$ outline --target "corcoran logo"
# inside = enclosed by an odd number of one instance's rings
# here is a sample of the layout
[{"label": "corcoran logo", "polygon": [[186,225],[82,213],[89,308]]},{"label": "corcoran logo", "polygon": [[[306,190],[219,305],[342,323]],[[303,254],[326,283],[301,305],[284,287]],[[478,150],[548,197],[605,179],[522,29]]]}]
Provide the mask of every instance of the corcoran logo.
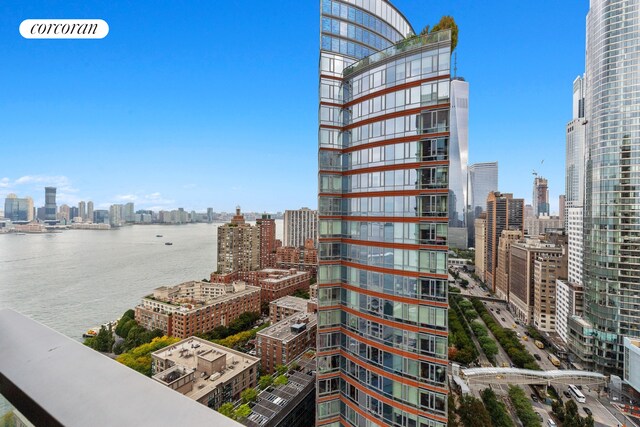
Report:
[{"label": "corcoran logo", "polygon": [[19,29],[20,33],[24,38],[31,39],[101,39],[107,36],[109,30],[109,26],[104,20],[98,19],[27,19],[21,23]]}]

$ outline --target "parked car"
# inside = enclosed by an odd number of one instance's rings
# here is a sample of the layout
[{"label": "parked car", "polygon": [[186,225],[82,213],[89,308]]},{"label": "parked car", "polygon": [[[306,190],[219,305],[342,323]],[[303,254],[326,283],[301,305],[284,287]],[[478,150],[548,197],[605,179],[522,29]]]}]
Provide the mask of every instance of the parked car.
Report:
[{"label": "parked car", "polygon": [[533,392],[530,396],[532,401],[537,402],[540,400],[538,398]]},{"label": "parked car", "polygon": [[501,321],[505,322],[505,318],[503,317],[502,316]]},{"label": "parked car", "polygon": [[540,355],[536,353],[535,355],[534,353],[534,357],[537,361],[541,361],[541,359]]},{"label": "parked car", "polygon": [[585,412],[587,415],[592,416],[592,411],[587,407],[583,407],[584,412]]},{"label": "parked car", "polygon": [[568,390],[564,390],[563,393],[565,397],[570,398],[571,398],[571,395]]}]

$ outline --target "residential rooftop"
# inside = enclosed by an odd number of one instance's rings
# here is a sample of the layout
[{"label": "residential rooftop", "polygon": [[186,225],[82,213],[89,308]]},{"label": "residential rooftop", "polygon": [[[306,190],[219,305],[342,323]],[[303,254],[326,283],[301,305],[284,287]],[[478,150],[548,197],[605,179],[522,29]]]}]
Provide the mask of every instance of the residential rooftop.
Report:
[{"label": "residential rooftop", "polygon": [[[153,379],[163,384],[167,385],[193,372],[195,376],[192,390],[184,394],[192,399],[198,400],[209,393],[220,384],[225,383],[245,369],[258,365],[260,359],[228,348],[197,337],[189,337],[175,344],[152,353],[152,357],[168,361],[172,366],[154,375]],[[210,374],[202,369],[201,361],[220,367],[217,371]]]},{"label": "residential rooftop", "polygon": [[309,300],[302,298],[288,295],[275,300],[270,303],[279,307],[302,312],[307,312],[307,307]]},{"label": "residential rooftop", "polygon": [[269,327],[264,329],[257,334],[260,335],[280,340],[285,343],[311,328],[317,324],[317,315],[314,313],[309,313],[303,312],[294,314],[280,321]]},{"label": "residential rooftop", "polygon": [[242,281],[236,281],[232,283],[213,283],[198,281],[189,281],[172,287],[162,286],[155,289],[153,294],[143,297],[143,304],[147,303],[152,305],[156,303],[177,307],[182,311],[187,311],[209,305],[225,302],[243,295],[252,293],[260,290],[260,288],[249,285]]}]

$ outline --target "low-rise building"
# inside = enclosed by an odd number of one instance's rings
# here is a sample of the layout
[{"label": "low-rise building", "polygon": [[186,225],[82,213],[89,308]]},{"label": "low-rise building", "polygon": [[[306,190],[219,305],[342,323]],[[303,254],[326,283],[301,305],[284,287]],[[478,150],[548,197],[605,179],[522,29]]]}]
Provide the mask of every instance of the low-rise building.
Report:
[{"label": "low-rise building", "polygon": [[211,408],[216,409],[223,403],[239,400],[242,390],[257,386],[259,359],[214,343],[192,336],[175,344],[152,353],[152,371],[154,380]]},{"label": "low-rise building", "polygon": [[141,302],[135,309],[135,319],[143,327],[150,330],[159,329],[168,335],[184,338],[200,333],[209,331],[218,326],[226,326],[244,312],[260,312],[260,289],[239,281],[229,284],[192,281],[171,287],[164,286],[155,289],[154,293],[143,298]]},{"label": "low-rise building", "polygon": [[260,393],[252,408],[252,413],[241,422],[246,426],[251,427],[306,427],[314,425],[316,409],[315,397],[316,359],[314,353],[306,353],[290,365],[297,365],[296,369],[292,369],[287,373],[288,381],[286,385],[273,385]]},{"label": "low-rise building", "polygon": [[261,296],[262,302],[270,302],[287,295],[292,295],[296,290],[305,291],[309,291],[310,282],[311,276],[310,272],[293,269],[284,270],[282,269],[273,269],[269,268],[256,271],[244,271],[238,273],[238,277],[251,285],[261,288]]},{"label": "low-rise building", "polygon": [[261,366],[264,371],[268,373],[274,372],[276,366],[281,365],[286,365],[298,357],[308,349],[315,346],[317,326],[317,315],[313,313],[308,313],[302,312],[290,316],[259,332],[256,338],[256,344],[257,354],[261,359]]},{"label": "low-rise building", "polygon": [[316,284],[312,284],[311,286],[310,284],[309,295],[310,293],[310,298],[316,298],[317,300],[318,294],[318,285]]},{"label": "low-rise building", "polygon": [[297,297],[290,296],[286,296],[273,301],[269,305],[269,314],[270,322],[274,324],[288,317],[298,313],[304,313],[308,311],[308,306],[309,300]]}]

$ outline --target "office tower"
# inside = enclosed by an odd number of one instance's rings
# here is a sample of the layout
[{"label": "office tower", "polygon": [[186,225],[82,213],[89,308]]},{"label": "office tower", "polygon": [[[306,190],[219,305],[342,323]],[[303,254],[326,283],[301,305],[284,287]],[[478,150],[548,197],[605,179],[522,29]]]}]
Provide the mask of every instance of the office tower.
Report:
[{"label": "office tower", "polygon": [[449,158],[449,189],[450,193],[449,206],[448,246],[453,248],[464,249],[468,248],[467,210],[468,200],[467,189],[468,141],[468,117],[469,83],[460,78],[456,78],[451,81],[450,96],[450,135]]},{"label": "office tower", "polygon": [[72,206],[73,207],[69,207],[69,216],[70,220],[73,220],[75,218],[79,217],[79,211],[78,207]]},{"label": "office tower", "polygon": [[232,273],[240,271],[250,271],[259,269],[260,265],[260,228],[246,223],[239,207],[236,207],[236,214],[229,223],[223,225],[218,227],[217,256],[217,272],[223,274]]},{"label": "office tower", "polygon": [[284,237],[283,246],[288,247],[303,247],[308,239],[313,239],[314,243],[317,242],[318,212],[305,207],[297,210],[286,210],[284,214]]},{"label": "office tower", "polygon": [[472,164],[468,168],[467,190],[468,204],[468,211],[467,215],[469,219],[467,223],[469,227],[469,247],[476,247],[476,251],[478,245],[475,241],[474,220],[479,217],[480,213],[486,211],[486,203],[487,197],[490,192],[498,191],[498,161]]},{"label": "office tower", "polygon": [[437,427],[447,425],[447,231],[448,226],[450,117],[450,82],[451,36],[448,30],[403,40],[406,35],[414,34],[410,24],[390,2],[379,0],[360,2],[322,0],[321,29],[319,135],[319,230],[317,426],[356,426],[367,425]]},{"label": "office tower", "polygon": [[568,280],[558,279],[556,282],[556,330],[561,339],[566,343],[568,340],[568,321],[571,316],[582,316],[584,307],[584,289],[582,285]]},{"label": "office tower", "polygon": [[41,221],[44,221],[46,217],[46,209],[43,205],[42,207],[37,208],[37,211],[36,218]]},{"label": "office tower", "polygon": [[94,205],[92,201],[89,201],[87,204],[87,218],[91,221],[95,222],[94,219]]},{"label": "office tower", "polygon": [[25,221],[33,221],[33,199],[30,197],[21,198],[10,192],[4,200],[4,217],[14,222]]},{"label": "office tower", "polygon": [[259,263],[261,269],[275,267],[276,255],[276,227],[275,220],[271,218],[271,215],[263,214],[262,217],[256,220],[256,225],[259,229]]},{"label": "office tower", "polygon": [[583,213],[585,188],[585,171],[587,154],[586,143],[586,127],[587,123],[584,114],[585,78],[578,76],[573,83],[573,117],[566,127],[566,162],[565,185],[565,220],[564,224],[569,240],[568,250],[569,254],[569,274],[568,281],[581,286],[582,282],[583,237],[584,231]]},{"label": "office tower", "polygon": [[11,193],[6,196],[4,206],[4,217],[14,222],[29,222],[33,220],[33,201],[30,197],[22,198],[18,198],[16,194]]},{"label": "office tower", "polygon": [[94,210],[93,212],[93,216],[92,221],[97,224],[110,224],[109,210]]},{"label": "office tower", "polygon": [[533,206],[529,204],[526,204],[525,207],[525,211],[524,215],[525,219],[535,217],[533,209]]},{"label": "office tower", "polygon": [[486,256],[485,251],[486,229],[486,212],[482,212],[474,221],[475,240],[475,269],[476,275],[484,281],[485,275]]},{"label": "office tower", "polygon": [[[551,315],[549,311],[553,310],[553,323],[555,327],[555,280],[562,277],[563,272],[559,271],[557,273],[549,270],[559,269],[562,262],[555,259],[564,255],[565,249],[562,245],[545,239],[533,238],[528,238],[522,241],[512,242],[510,249],[509,272],[509,306],[515,318],[527,325],[532,325],[534,321],[534,310],[536,303],[536,260],[538,264],[537,268],[539,284],[538,298],[542,300],[544,292],[544,303],[539,302],[539,320],[544,315],[546,320],[544,326],[551,325]],[[542,284],[542,280],[553,279],[553,283]]]},{"label": "office tower", "polygon": [[496,268],[496,296],[509,302],[509,265],[511,244],[518,241],[524,237],[519,230],[503,230],[500,237],[498,247],[498,254]]},{"label": "office tower", "polygon": [[540,176],[536,176],[534,180],[532,202],[533,208],[533,212],[534,216],[549,216],[550,214],[549,200],[548,187],[548,180],[545,178]]},{"label": "office tower", "polygon": [[86,204],[84,201],[80,201],[78,205],[78,215],[81,217],[83,221],[87,219]]},{"label": "office tower", "polygon": [[485,283],[496,293],[496,273],[499,239],[503,230],[510,230],[519,231],[524,234],[524,199],[514,199],[512,194],[496,192],[490,192],[487,198],[487,217],[485,247]]},{"label": "office tower", "polygon": [[213,208],[207,208],[207,222],[211,223],[212,221],[213,223]]},{"label": "office tower", "polygon": [[638,267],[640,260],[639,217],[640,193],[637,189],[640,175],[637,165],[640,148],[640,122],[637,117],[637,110],[640,103],[640,92],[638,82],[638,63],[640,59],[640,5],[638,1],[618,0],[591,0],[587,21],[585,118],[587,122],[587,149],[586,188],[584,202],[584,260],[583,277],[585,292],[585,315],[595,331],[592,351],[595,370],[622,374],[623,337],[640,337],[640,316]]},{"label": "office tower", "polygon": [[56,197],[56,187],[45,187],[45,221],[56,221],[57,212]]},{"label": "office tower", "polygon": [[562,224],[563,224],[562,228],[565,228],[566,231],[565,221],[566,207],[566,199],[565,195],[560,195],[559,198],[559,215],[558,215]]},{"label": "office tower", "polygon": [[127,203],[123,206],[123,221],[129,223],[134,222],[135,220],[135,214],[134,203],[131,202]]}]

